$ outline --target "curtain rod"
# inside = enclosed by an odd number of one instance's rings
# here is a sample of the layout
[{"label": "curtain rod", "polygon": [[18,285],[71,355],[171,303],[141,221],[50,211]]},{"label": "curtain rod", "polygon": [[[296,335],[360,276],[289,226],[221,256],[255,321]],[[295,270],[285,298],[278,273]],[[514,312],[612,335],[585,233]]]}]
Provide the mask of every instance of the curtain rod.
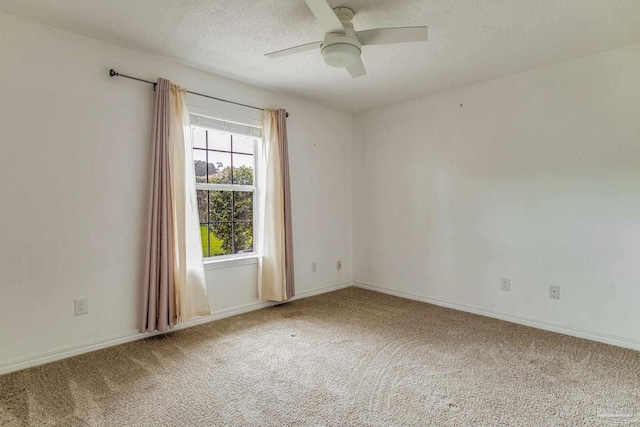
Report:
[{"label": "curtain rod", "polygon": [[[257,107],[232,101],[227,100],[187,90],[187,93],[203,97],[220,101],[228,103],[246,107],[258,110],[264,111],[264,109]],[[122,77],[133,80],[153,85],[155,90],[157,83],[152,81],[146,80],[116,72],[114,69],[110,69],[108,74],[112,77]],[[289,113],[286,111],[286,117],[289,117]]]}]

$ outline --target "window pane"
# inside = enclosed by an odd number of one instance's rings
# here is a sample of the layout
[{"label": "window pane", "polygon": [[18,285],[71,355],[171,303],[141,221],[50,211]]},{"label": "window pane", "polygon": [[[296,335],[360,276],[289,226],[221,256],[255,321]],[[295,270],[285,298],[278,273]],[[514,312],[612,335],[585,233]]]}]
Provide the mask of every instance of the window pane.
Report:
[{"label": "window pane", "polygon": [[209,191],[209,222],[232,221],[231,214],[232,192],[228,191]]},{"label": "window pane", "polygon": [[231,135],[215,131],[209,130],[208,133],[208,150],[220,150],[230,152],[231,150]]},{"label": "window pane", "polygon": [[201,239],[202,243],[203,255],[205,258],[210,256],[209,251],[209,240],[208,225],[206,224],[200,224]]},{"label": "window pane", "polygon": [[212,151],[208,151],[209,171],[208,170],[209,178],[208,183],[232,183],[231,178],[231,153],[223,153]]},{"label": "window pane", "polygon": [[199,148],[206,149],[206,130],[202,128],[194,127],[192,127],[193,147],[195,148]]},{"label": "window pane", "polygon": [[249,154],[254,154],[254,144],[252,138],[237,136],[233,136],[233,152],[237,152]]},{"label": "window pane", "polygon": [[196,178],[196,183],[202,183],[206,182],[207,171],[206,152],[205,150],[195,149],[193,150],[194,160],[194,166]]},{"label": "window pane", "polygon": [[253,185],[254,177],[254,156],[250,155],[236,154],[234,152],[233,157],[234,172],[233,181],[234,184],[247,185]]},{"label": "window pane", "polygon": [[252,221],[253,217],[253,192],[234,191],[234,220]]},{"label": "window pane", "polygon": [[234,225],[235,251],[235,253],[244,253],[253,251],[253,226],[252,222],[235,222]]},{"label": "window pane", "polygon": [[207,198],[208,194],[207,191],[201,190],[197,190],[197,195],[199,215],[199,223],[208,223]]},{"label": "window pane", "polygon": [[210,241],[209,246],[210,256],[224,255],[232,253],[231,248],[232,243],[231,239],[232,225],[229,221],[222,223],[213,223],[209,225],[209,233],[210,231],[209,239]]}]

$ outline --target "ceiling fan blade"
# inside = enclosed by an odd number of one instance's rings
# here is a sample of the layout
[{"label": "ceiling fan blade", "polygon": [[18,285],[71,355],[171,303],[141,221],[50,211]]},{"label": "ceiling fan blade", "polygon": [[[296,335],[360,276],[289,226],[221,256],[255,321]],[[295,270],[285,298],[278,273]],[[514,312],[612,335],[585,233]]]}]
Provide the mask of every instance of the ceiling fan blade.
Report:
[{"label": "ceiling fan blade", "polygon": [[305,0],[308,6],[322,26],[325,32],[329,33],[336,32],[344,33],[344,27],[332,9],[325,0]]},{"label": "ceiling fan blade", "polygon": [[288,55],[302,52],[315,49],[319,49],[322,43],[323,42],[320,41],[297,46],[265,54],[266,57],[271,58],[275,58]]},{"label": "ceiling fan blade", "polygon": [[360,77],[366,74],[367,74],[363,63],[361,58],[359,58],[357,63],[347,69],[352,78],[355,78]]},{"label": "ceiling fan blade", "polygon": [[428,34],[426,26],[420,26],[416,27],[383,28],[360,31],[356,33],[362,45],[376,45],[398,43],[420,41],[426,41]]}]

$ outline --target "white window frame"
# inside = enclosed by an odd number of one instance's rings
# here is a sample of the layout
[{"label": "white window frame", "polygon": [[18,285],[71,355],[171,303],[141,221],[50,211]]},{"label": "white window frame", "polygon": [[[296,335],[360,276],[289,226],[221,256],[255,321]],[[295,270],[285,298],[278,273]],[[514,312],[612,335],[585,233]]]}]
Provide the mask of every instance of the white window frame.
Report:
[{"label": "white window frame", "polygon": [[[258,203],[259,185],[258,181],[259,171],[259,149],[263,138],[253,135],[245,135],[226,130],[217,129],[191,122],[190,127],[192,151],[197,149],[194,147],[193,132],[194,128],[199,127],[208,131],[219,132],[234,136],[239,136],[245,138],[251,138],[253,142],[253,185],[227,184],[201,183],[195,183],[196,190],[215,191],[245,191],[253,193],[253,210],[252,214],[253,244],[253,251],[251,252],[221,255],[212,256],[203,258],[206,270],[222,268],[239,265],[256,264],[259,255],[257,251],[258,243]],[[233,122],[210,115],[206,114],[202,114],[202,109],[197,109],[193,113],[190,108],[190,116],[209,118],[229,123],[235,123],[256,128],[255,123],[248,124]]]}]

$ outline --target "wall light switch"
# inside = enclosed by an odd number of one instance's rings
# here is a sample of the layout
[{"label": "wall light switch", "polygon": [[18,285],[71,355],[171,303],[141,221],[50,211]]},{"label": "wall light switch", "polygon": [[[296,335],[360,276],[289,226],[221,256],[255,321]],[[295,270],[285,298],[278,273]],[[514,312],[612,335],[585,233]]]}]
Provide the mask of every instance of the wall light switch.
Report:
[{"label": "wall light switch", "polygon": [[88,314],[88,298],[80,298],[82,299],[78,299],[74,300],[75,304],[75,314],[76,316],[81,315]]}]

